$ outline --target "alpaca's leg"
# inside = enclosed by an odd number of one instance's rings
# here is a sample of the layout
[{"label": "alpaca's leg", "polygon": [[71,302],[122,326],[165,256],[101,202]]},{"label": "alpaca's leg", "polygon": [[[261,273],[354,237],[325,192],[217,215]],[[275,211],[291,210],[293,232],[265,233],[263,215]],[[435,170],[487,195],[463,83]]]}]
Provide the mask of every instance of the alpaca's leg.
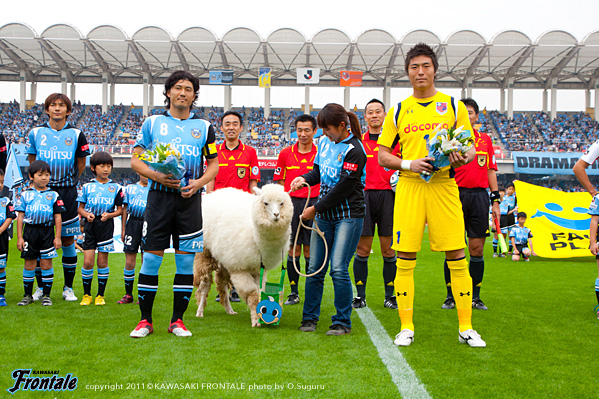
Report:
[{"label": "alpaca's leg", "polygon": [[237,291],[249,307],[251,312],[251,319],[252,327],[256,327],[260,326],[259,319],[256,308],[260,300],[259,288],[255,281],[254,276],[247,272],[236,272],[231,274],[231,280]]},{"label": "alpaca's leg", "polygon": [[196,286],[196,291],[195,295],[198,307],[196,317],[203,317],[204,310],[207,303],[207,297],[211,287],[212,281],[213,260],[208,251],[206,254],[202,253],[197,254],[194,260],[194,286]]},{"label": "alpaca's leg", "polygon": [[230,277],[228,271],[224,267],[220,266],[216,271],[216,283],[221,305],[224,307],[227,314],[238,314],[232,308],[229,299],[229,292],[228,288],[230,281]]}]

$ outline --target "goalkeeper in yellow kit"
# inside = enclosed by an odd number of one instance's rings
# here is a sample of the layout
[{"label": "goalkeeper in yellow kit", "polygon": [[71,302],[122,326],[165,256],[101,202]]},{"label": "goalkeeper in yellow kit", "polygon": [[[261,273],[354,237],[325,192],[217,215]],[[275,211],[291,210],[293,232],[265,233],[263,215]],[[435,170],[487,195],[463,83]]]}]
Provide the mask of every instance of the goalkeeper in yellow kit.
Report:
[{"label": "goalkeeper in yellow kit", "polygon": [[[379,140],[379,165],[400,171],[396,192],[394,215],[392,248],[397,251],[397,271],[394,283],[402,329],[393,342],[399,346],[408,346],[414,341],[413,307],[414,297],[414,280],[413,275],[417,254],[420,249],[425,225],[428,224],[430,246],[433,251],[444,251],[451,276],[451,283],[459,320],[459,342],[466,343],[473,347],[486,347],[485,343],[471,325],[472,305],[472,282],[464,252],[465,244],[465,232],[462,209],[453,169],[472,161],[476,154],[474,146],[463,157],[458,151],[448,154],[451,166],[435,170],[430,162],[434,159],[428,156],[427,142],[439,124],[443,128],[460,127],[473,132],[464,104],[445,94],[438,92],[435,87],[435,77],[438,67],[436,55],[430,46],[420,42],[406,54],[405,68],[413,88],[413,95],[399,103],[388,111]],[[401,159],[391,153],[393,142],[398,135],[401,149]],[[428,183],[420,177],[419,173],[434,174]]]}]

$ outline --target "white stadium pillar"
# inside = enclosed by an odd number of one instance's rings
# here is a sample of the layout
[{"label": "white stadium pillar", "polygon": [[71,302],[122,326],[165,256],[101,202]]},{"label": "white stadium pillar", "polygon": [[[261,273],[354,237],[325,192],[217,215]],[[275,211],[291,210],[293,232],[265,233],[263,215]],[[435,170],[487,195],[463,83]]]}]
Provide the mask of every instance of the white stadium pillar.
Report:
[{"label": "white stadium pillar", "polygon": [[270,107],[270,87],[265,87],[264,90],[264,114],[265,118],[268,118],[269,117],[271,112]]},{"label": "white stadium pillar", "polygon": [[385,105],[386,109],[390,108],[391,98],[390,100],[391,94],[391,85],[390,80],[387,76],[384,81],[383,94],[383,102]]},{"label": "white stadium pillar", "polygon": [[552,122],[556,117],[557,115],[557,80],[558,79],[554,78],[551,81],[551,105],[550,118]]},{"label": "white stadium pillar", "polygon": [[505,90],[506,89],[502,88],[500,90],[500,113],[505,113]]},{"label": "white stadium pillar", "polygon": [[151,111],[154,107],[155,106],[154,101],[154,84],[150,84],[149,87],[149,110]]},{"label": "white stadium pillar", "polygon": [[70,90],[70,100],[73,102],[75,102],[76,98],[76,88],[75,83],[71,83]]},{"label": "white stadium pillar", "polygon": [[462,99],[466,98],[466,89],[462,87],[461,92],[461,99]]},{"label": "white stadium pillar", "polygon": [[108,74],[106,73],[102,73],[102,113],[104,114],[108,112]]},{"label": "white stadium pillar", "polygon": [[37,92],[37,82],[32,82],[30,88],[30,101],[31,99],[34,103],[36,102]]},{"label": "white stadium pillar", "polygon": [[305,98],[304,105],[305,103],[304,113],[306,114],[310,114],[310,89],[309,85],[305,85]]},{"label": "white stadium pillar", "polygon": [[24,112],[26,108],[26,73],[25,71],[20,71],[19,82],[20,80],[20,99],[19,104],[21,113],[22,112]]},{"label": "white stadium pillar", "polygon": [[471,76],[466,79],[466,97],[468,98],[472,98],[472,91],[473,85]]},{"label": "white stadium pillar", "polygon": [[350,109],[350,87],[348,86],[347,85],[344,89],[344,107],[348,112]]},{"label": "white stadium pillar", "polygon": [[592,90],[588,89],[586,90],[585,91],[585,113],[587,109],[591,107],[591,91]]},{"label": "white stadium pillar", "polygon": [[67,93],[67,72],[65,71],[61,71],[61,93],[66,95]]},{"label": "white stadium pillar", "polygon": [[149,99],[148,97],[149,95],[148,87],[149,83],[149,74],[144,72],[143,77],[143,89],[142,87],[143,92],[142,93],[143,95],[142,112],[144,116],[148,116],[149,114],[149,105],[148,107]]},{"label": "white stadium pillar", "polygon": [[222,87],[224,87],[224,110],[225,112],[231,109],[232,107],[232,88],[229,84]]},{"label": "white stadium pillar", "polygon": [[115,88],[116,86],[114,82],[112,82],[110,86],[110,91],[109,106],[111,106],[115,105]]},{"label": "white stadium pillar", "polygon": [[543,112],[546,113],[548,112],[548,91],[549,90],[545,89],[543,91],[543,99],[542,104],[543,108]]},{"label": "white stadium pillar", "polygon": [[513,94],[514,87],[514,83],[512,78],[508,82],[508,106],[507,115],[509,119],[513,119],[513,101],[514,93]]}]

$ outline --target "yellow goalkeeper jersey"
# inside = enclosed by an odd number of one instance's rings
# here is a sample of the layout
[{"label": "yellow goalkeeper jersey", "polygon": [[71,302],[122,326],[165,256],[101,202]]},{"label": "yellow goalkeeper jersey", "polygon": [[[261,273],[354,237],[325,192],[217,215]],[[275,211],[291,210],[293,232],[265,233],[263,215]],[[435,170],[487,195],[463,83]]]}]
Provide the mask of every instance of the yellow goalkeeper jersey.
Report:
[{"label": "yellow goalkeeper jersey", "polygon": [[[396,137],[398,135],[402,159],[411,160],[419,159],[428,156],[427,142],[438,124],[447,129],[453,127],[458,128],[462,126],[472,134],[472,128],[468,116],[468,112],[464,104],[452,97],[438,91],[433,97],[418,99],[412,96],[400,102],[389,110],[385,119],[382,132],[378,140],[378,144],[391,148]],[[446,167],[436,173],[433,179],[449,178],[450,167]],[[419,175],[411,171],[401,171],[399,176],[410,177],[415,177]]]}]

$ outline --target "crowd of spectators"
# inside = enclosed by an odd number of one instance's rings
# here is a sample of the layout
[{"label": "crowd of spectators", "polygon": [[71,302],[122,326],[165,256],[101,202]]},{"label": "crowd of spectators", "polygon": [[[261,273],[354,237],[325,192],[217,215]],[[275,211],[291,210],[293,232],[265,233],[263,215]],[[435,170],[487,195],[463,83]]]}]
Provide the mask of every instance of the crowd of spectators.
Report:
[{"label": "crowd of spectators", "polygon": [[541,133],[545,142],[545,150],[555,152],[572,152],[581,151],[581,148],[586,147],[586,135],[578,122],[585,114],[581,113],[572,115],[562,114],[558,114],[555,119],[551,122],[549,115],[543,112],[532,113],[532,119],[537,128]]},{"label": "crowd of spectators", "polygon": [[128,138],[115,134],[117,126],[121,123],[125,110],[124,106],[121,104],[110,107],[107,113],[103,114],[101,105],[92,105],[88,111],[84,115],[78,126],[86,135],[88,143],[96,145],[129,145]]},{"label": "crowd of spectators", "polygon": [[514,119],[508,119],[507,116],[496,111],[489,111],[487,114],[491,123],[492,123],[498,133],[500,138],[507,150],[514,151],[545,151],[545,145],[539,131],[526,114],[514,114]]}]

